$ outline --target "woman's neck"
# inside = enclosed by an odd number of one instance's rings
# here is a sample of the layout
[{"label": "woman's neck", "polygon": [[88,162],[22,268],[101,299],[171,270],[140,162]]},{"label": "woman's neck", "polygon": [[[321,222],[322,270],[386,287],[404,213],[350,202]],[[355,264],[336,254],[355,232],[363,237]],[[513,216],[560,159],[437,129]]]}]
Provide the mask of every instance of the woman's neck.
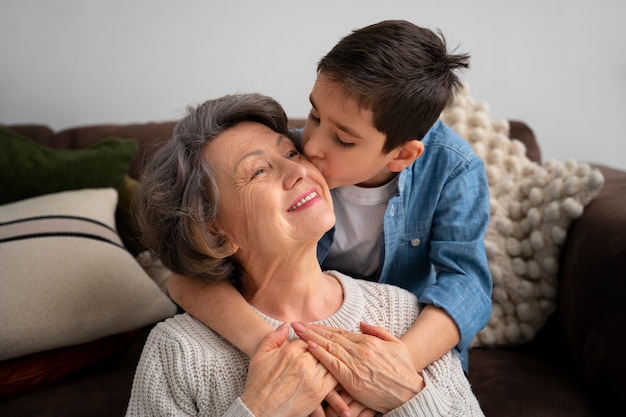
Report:
[{"label": "woman's neck", "polygon": [[291,253],[288,258],[280,257],[266,257],[262,260],[249,260],[244,267],[248,274],[245,279],[245,287],[243,291],[243,295],[251,305],[270,317],[283,322],[302,321],[309,322],[323,319],[335,313],[341,307],[343,300],[343,293],[342,286],[336,278],[323,273],[315,255],[301,253],[300,256]]}]

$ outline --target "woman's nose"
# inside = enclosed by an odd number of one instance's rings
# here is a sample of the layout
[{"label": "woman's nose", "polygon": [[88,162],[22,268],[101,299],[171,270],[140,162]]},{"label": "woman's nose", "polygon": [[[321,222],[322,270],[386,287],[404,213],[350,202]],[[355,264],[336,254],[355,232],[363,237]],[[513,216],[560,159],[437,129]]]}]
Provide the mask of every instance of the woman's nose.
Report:
[{"label": "woman's nose", "polygon": [[286,188],[291,188],[304,179],[307,175],[307,169],[301,162],[292,160],[285,160],[284,170],[285,170],[284,180],[284,184]]}]

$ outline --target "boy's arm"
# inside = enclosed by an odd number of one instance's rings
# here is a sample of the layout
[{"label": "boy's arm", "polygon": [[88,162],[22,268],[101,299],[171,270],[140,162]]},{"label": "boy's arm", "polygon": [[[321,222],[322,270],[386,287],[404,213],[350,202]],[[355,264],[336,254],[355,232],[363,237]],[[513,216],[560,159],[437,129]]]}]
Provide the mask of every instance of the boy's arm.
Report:
[{"label": "boy's arm", "polygon": [[172,273],[168,282],[168,291],[173,300],[187,312],[226,339],[250,357],[253,355],[262,339],[269,333],[275,330],[272,326],[256,314],[234,286],[225,281],[217,282],[209,282],[200,278],[184,276]]},{"label": "boy's arm", "polygon": [[[271,332],[276,330],[256,314],[234,286],[226,281],[209,282],[200,278],[184,276],[172,273],[168,282],[168,293],[177,304],[190,314],[227,340],[250,357],[253,356],[262,340]],[[339,415],[345,415],[345,412],[349,412],[349,407],[334,390],[327,398],[330,405]],[[325,411],[319,406],[311,416],[323,416]]]},{"label": "boy's arm", "polygon": [[400,338],[407,346],[412,357],[416,370],[419,371],[425,368],[456,346],[460,340],[460,333],[453,319],[443,310],[432,305],[426,305],[421,311],[411,328]]}]

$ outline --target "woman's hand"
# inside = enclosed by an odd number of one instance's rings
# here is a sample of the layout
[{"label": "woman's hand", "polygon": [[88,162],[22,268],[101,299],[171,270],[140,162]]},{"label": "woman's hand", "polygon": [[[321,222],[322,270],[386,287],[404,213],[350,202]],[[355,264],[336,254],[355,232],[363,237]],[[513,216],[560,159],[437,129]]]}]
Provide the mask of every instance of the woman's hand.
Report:
[{"label": "woman's hand", "polygon": [[[348,415],[352,417],[374,417],[377,413],[376,411],[369,408],[359,402],[351,397],[345,390],[341,389],[338,394],[337,391],[333,391],[337,396],[338,400],[340,400],[342,405],[346,406],[348,411]],[[343,415],[340,414],[331,407],[329,401],[329,405],[326,409],[324,417],[340,417]]]},{"label": "woman's hand", "polygon": [[360,327],[363,334],[328,327],[297,322],[291,324],[299,337],[307,342],[310,351],[334,376],[342,387],[356,400],[367,407],[382,413],[386,413],[405,403],[424,388],[424,380],[416,370],[408,347],[400,340],[382,328],[362,323]]},{"label": "woman's hand", "polygon": [[324,399],[337,386],[337,381],[308,350],[305,342],[298,340],[286,344],[289,328],[286,324],[265,337],[256,352],[251,359],[244,391],[241,396],[241,400],[256,417],[308,415],[318,408]]}]

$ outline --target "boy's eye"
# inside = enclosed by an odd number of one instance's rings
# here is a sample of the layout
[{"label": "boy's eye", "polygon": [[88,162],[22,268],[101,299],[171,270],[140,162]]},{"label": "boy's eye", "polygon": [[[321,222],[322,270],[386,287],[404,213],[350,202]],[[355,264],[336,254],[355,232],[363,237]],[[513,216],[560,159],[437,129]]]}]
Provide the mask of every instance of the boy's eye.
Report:
[{"label": "boy's eye", "polygon": [[[336,143],[340,146],[347,148],[354,146],[354,143],[342,141],[338,136],[334,135],[333,134],[333,139],[335,143]],[[312,110],[310,113],[309,111],[308,119],[317,124],[321,123],[320,122],[320,118],[314,115]]]},{"label": "boy's eye", "polygon": [[310,112],[308,116],[308,119],[315,123],[319,124],[320,120],[320,118],[316,116],[311,112]]},{"label": "boy's eye", "polygon": [[355,145],[354,143],[342,141],[338,136],[334,135],[333,136],[333,140],[340,146],[347,148],[349,148]]}]

